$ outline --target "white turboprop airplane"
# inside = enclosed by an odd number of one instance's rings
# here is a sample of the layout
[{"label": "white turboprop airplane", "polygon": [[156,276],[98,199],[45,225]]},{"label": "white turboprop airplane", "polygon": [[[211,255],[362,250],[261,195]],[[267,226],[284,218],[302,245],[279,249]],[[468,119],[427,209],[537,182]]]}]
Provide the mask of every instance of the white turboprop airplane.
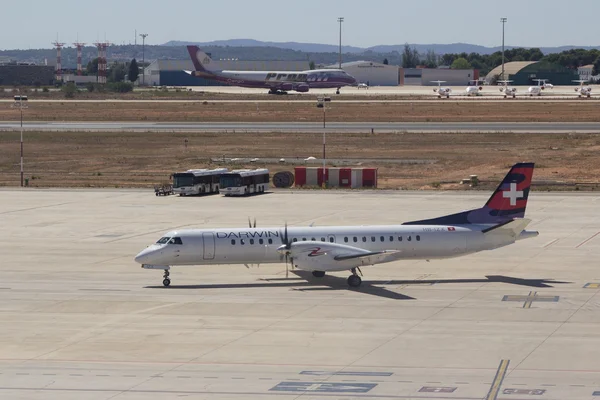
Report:
[{"label": "white turboprop airplane", "polygon": [[163,286],[170,286],[169,270],[173,266],[197,265],[286,263],[286,276],[289,262],[295,268],[312,272],[315,277],[323,277],[326,272],[351,271],[352,275],[348,279],[348,286],[357,287],[361,285],[360,267],[401,260],[453,258],[509,245],[516,241],[537,236],[538,232],[524,230],[530,221],[524,218],[534,167],[534,163],[520,163],[514,165],[485,205],[481,208],[431,219],[409,222],[399,225],[375,226],[342,226],[266,228],[230,228],[177,230],[166,233],[158,242],[141,251],[134,259],[142,268],[164,270]]},{"label": "white turboprop airplane", "polygon": [[513,99],[516,98],[517,88],[509,86],[508,87],[509,83],[514,82],[511,80],[499,80],[498,83],[502,85],[501,86],[499,90],[504,93],[504,98],[506,98],[510,95]]},{"label": "white turboprop airplane", "polygon": [[549,83],[548,84],[548,79],[533,79],[533,81],[537,82],[537,86],[532,86],[528,88],[528,93],[530,97],[535,96],[541,96],[542,92],[545,88],[549,88],[551,89],[555,86]]},{"label": "white turboprop airplane", "polygon": [[478,96],[483,89],[482,85],[481,87],[481,82],[480,78],[475,80],[471,80],[465,90],[467,96]]},{"label": "white turboprop airplane", "polygon": [[437,93],[438,98],[440,98],[444,97],[449,98],[452,91],[453,90],[449,87],[441,87],[442,83],[446,83],[446,81],[436,80],[438,81],[432,81],[430,82],[435,83],[439,86],[436,88],[432,90],[436,93]]},{"label": "white turboprop airplane", "polygon": [[579,98],[584,97],[590,98],[592,90],[591,86],[583,86],[589,81],[585,80],[574,80],[572,81],[580,84],[580,86],[576,88],[575,87],[575,92],[578,92],[578,96]]}]

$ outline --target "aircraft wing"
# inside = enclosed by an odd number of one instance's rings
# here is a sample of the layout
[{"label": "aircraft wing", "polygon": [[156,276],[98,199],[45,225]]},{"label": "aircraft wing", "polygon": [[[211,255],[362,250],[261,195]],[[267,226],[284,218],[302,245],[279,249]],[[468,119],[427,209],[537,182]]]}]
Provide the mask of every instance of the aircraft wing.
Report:
[{"label": "aircraft wing", "polygon": [[310,270],[329,271],[342,271],[357,267],[372,265],[394,261],[401,257],[401,252],[397,250],[368,251],[363,249],[347,245],[335,243],[306,241],[306,242],[293,242],[290,249],[290,256],[293,260],[293,263],[302,269]]},{"label": "aircraft wing", "polygon": [[334,260],[339,261],[353,260],[360,259],[371,261],[370,264],[376,264],[396,260],[401,252],[396,250],[383,250],[385,251],[374,252],[370,252],[365,254],[361,253],[341,255],[334,256]]}]

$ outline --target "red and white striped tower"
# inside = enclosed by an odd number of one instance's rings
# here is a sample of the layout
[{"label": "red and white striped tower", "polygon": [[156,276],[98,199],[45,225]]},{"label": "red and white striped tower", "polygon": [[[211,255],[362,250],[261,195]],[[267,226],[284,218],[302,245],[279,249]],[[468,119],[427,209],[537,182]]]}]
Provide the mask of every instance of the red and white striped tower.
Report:
[{"label": "red and white striped tower", "polygon": [[107,47],[111,44],[108,42],[98,42],[94,43],[98,50],[98,72],[97,79],[98,83],[105,84],[107,81]]},{"label": "red and white striped tower", "polygon": [[62,72],[61,57],[61,53],[62,49],[65,44],[66,43],[61,43],[57,41],[56,41],[52,43],[56,49],[57,50],[56,65],[55,70],[56,76],[56,80],[58,81],[62,81]]},{"label": "red and white striped tower", "polygon": [[80,77],[82,74],[82,49],[85,45],[85,43],[77,42],[76,42],[72,44],[76,46],[77,52],[77,73]]}]

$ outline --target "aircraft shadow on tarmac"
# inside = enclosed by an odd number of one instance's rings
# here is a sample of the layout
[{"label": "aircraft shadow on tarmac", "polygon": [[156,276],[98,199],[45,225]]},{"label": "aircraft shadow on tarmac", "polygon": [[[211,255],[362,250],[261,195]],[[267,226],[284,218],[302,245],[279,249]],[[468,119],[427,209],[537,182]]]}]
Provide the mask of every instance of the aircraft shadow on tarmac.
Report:
[{"label": "aircraft shadow on tarmac", "polygon": [[567,284],[572,282],[557,281],[550,279],[527,279],[498,275],[489,275],[484,278],[462,279],[420,280],[380,280],[364,281],[358,289],[348,287],[346,278],[328,275],[322,278],[315,278],[309,271],[290,271],[304,281],[298,281],[298,278],[281,278],[267,279],[254,283],[228,284],[184,285],[173,285],[167,288],[160,286],[149,286],[145,288],[170,290],[177,289],[224,289],[257,288],[286,287],[301,291],[349,290],[374,296],[396,300],[417,300],[412,297],[398,293],[376,285],[421,285],[444,284],[473,283],[504,283],[521,286],[540,288],[553,288],[552,284]]}]

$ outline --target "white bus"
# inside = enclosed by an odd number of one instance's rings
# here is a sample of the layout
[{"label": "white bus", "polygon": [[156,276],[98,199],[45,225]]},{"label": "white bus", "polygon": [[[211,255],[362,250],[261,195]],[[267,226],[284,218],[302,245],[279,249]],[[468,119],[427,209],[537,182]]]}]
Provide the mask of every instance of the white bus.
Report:
[{"label": "white bus", "polygon": [[182,196],[195,195],[209,193],[219,193],[219,187],[220,177],[224,174],[228,172],[227,168],[220,168],[211,170],[207,169],[192,169],[185,172],[177,173],[173,174],[173,193]]},{"label": "white bus", "polygon": [[263,169],[249,170],[234,170],[222,175],[220,181],[220,193],[226,196],[236,195],[239,196],[255,193],[263,193],[269,189],[269,184],[270,178],[268,169]]}]

